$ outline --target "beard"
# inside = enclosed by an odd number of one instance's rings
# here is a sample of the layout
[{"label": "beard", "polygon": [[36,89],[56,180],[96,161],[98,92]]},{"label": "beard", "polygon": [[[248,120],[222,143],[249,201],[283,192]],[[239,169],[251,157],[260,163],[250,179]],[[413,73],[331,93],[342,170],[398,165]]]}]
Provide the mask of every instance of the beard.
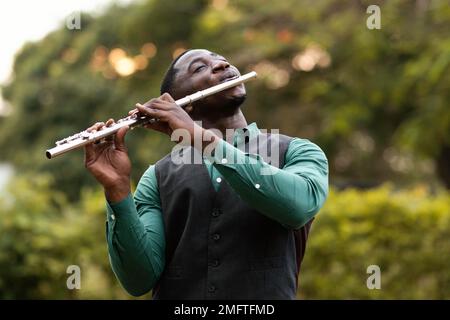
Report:
[{"label": "beard", "polygon": [[230,96],[223,98],[219,101],[212,102],[207,99],[196,101],[193,105],[195,110],[193,115],[195,119],[208,118],[213,117],[213,118],[230,116],[236,113],[239,109],[241,105],[245,102],[246,98],[246,93],[242,93],[244,94]]},{"label": "beard", "polygon": [[246,99],[246,95],[245,93],[243,94],[238,96],[234,96],[224,100],[224,109],[235,109],[239,108],[245,101]]}]

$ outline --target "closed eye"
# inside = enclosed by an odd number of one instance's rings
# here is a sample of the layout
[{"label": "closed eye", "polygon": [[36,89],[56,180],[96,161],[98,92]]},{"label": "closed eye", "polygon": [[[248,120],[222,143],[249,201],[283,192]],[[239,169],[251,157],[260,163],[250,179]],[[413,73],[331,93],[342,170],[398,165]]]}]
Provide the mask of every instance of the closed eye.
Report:
[{"label": "closed eye", "polygon": [[204,65],[200,65],[199,67],[195,68],[194,73],[196,73],[200,71],[205,67],[207,66]]}]

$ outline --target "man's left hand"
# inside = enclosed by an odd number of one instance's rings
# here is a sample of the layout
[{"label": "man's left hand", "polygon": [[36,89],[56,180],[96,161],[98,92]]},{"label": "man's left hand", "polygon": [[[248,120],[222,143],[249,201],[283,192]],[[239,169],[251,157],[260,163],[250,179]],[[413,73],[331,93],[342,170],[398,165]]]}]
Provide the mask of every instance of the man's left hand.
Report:
[{"label": "man's left hand", "polygon": [[141,104],[136,104],[136,109],[130,111],[129,114],[137,112],[158,120],[145,125],[145,127],[151,129],[162,132],[170,136],[171,136],[173,131],[179,129],[184,129],[188,131],[191,137],[191,143],[194,138],[194,130],[203,130],[200,126],[196,124],[185,110],[176,104],[174,100],[169,93],[165,93],[159,97],[150,100],[143,105]]}]

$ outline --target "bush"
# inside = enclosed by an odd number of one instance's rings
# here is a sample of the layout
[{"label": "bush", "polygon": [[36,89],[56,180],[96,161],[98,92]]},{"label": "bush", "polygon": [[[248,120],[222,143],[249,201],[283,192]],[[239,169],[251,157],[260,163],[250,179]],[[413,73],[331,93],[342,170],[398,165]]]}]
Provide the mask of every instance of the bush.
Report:
[{"label": "bush", "polygon": [[[300,277],[299,297],[309,299],[368,299],[372,298],[387,299],[450,299],[450,197],[448,193],[431,195],[424,186],[405,191],[395,191],[387,185],[379,188],[367,191],[349,190],[339,192],[332,190],[326,203],[313,224]],[[366,281],[369,276],[366,272],[368,265],[378,265],[381,270],[381,290],[369,290],[366,285]]]},{"label": "bush", "polygon": [[[109,266],[105,237],[105,206],[103,193],[85,190],[79,203],[71,206],[65,196],[57,190],[52,190],[48,187],[52,182],[48,176],[29,175],[33,179],[15,178],[7,193],[0,196],[0,263],[0,299],[60,299],[97,298],[104,299],[129,297],[121,288]],[[67,278],[71,275],[66,273],[69,265],[78,265],[81,270],[81,290],[69,290],[66,284]]]},{"label": "bush", "polygon": [[[306,299],[329,298],[344,299],[377,298],[389,299],[394,298],[422,298],[427,299],[450,298],[450,196],[446,193],[432,195],[422,187],[407,191],[394,191],[392,187],[385,186],[367,191],[350,190],[346,191],[332,190],[325,206],[318,215],[313,225],[300,278],[299,298]],[[64,299],[93,298],[102,299],[131,298],[120,286],[110,268],[107,254],[105,236],[105,206],[103,193],[99,187],[94,192],[85,189],[78,204],[70,204],[62,193],[49,187],[53,182],[46,176],[29,175],[32,179],[16,177],[7,192],[0,194],[0,299],[34,298],[45,299]],[[370,290],[366,288],[367,267],[373,264],[381,267],[381,290]],[[81,290],[68,290],[66,286],[68,276],[66,272],[68,265],[78,265],[81,269]],[[149,294],[142,298],[150,298]]]}]

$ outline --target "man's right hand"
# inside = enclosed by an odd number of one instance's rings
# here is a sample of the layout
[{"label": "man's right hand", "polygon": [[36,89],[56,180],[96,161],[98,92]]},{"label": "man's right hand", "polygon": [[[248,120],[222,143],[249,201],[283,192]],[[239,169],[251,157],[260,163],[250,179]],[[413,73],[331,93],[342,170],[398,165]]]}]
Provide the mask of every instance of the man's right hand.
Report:
[{"label": "man's right hand", "polygon": [[[97,144],[93,143],[85,146],[85,166],[91,173],[95,177],[98,182],[102,184],[105,190],[105,195],[108,201],[113,202],[118,202],[127,197],[130,191],[130,182],[131,164],[124,141],[125,136],[129,128],[125,127],[120,129],[114,136],[108,136],[105,140]],[[114,124],[114,119],[109,119],[106,123],[98,122],[86,130],[89,132],[102,130],[103,127],[107,127]]]}]

